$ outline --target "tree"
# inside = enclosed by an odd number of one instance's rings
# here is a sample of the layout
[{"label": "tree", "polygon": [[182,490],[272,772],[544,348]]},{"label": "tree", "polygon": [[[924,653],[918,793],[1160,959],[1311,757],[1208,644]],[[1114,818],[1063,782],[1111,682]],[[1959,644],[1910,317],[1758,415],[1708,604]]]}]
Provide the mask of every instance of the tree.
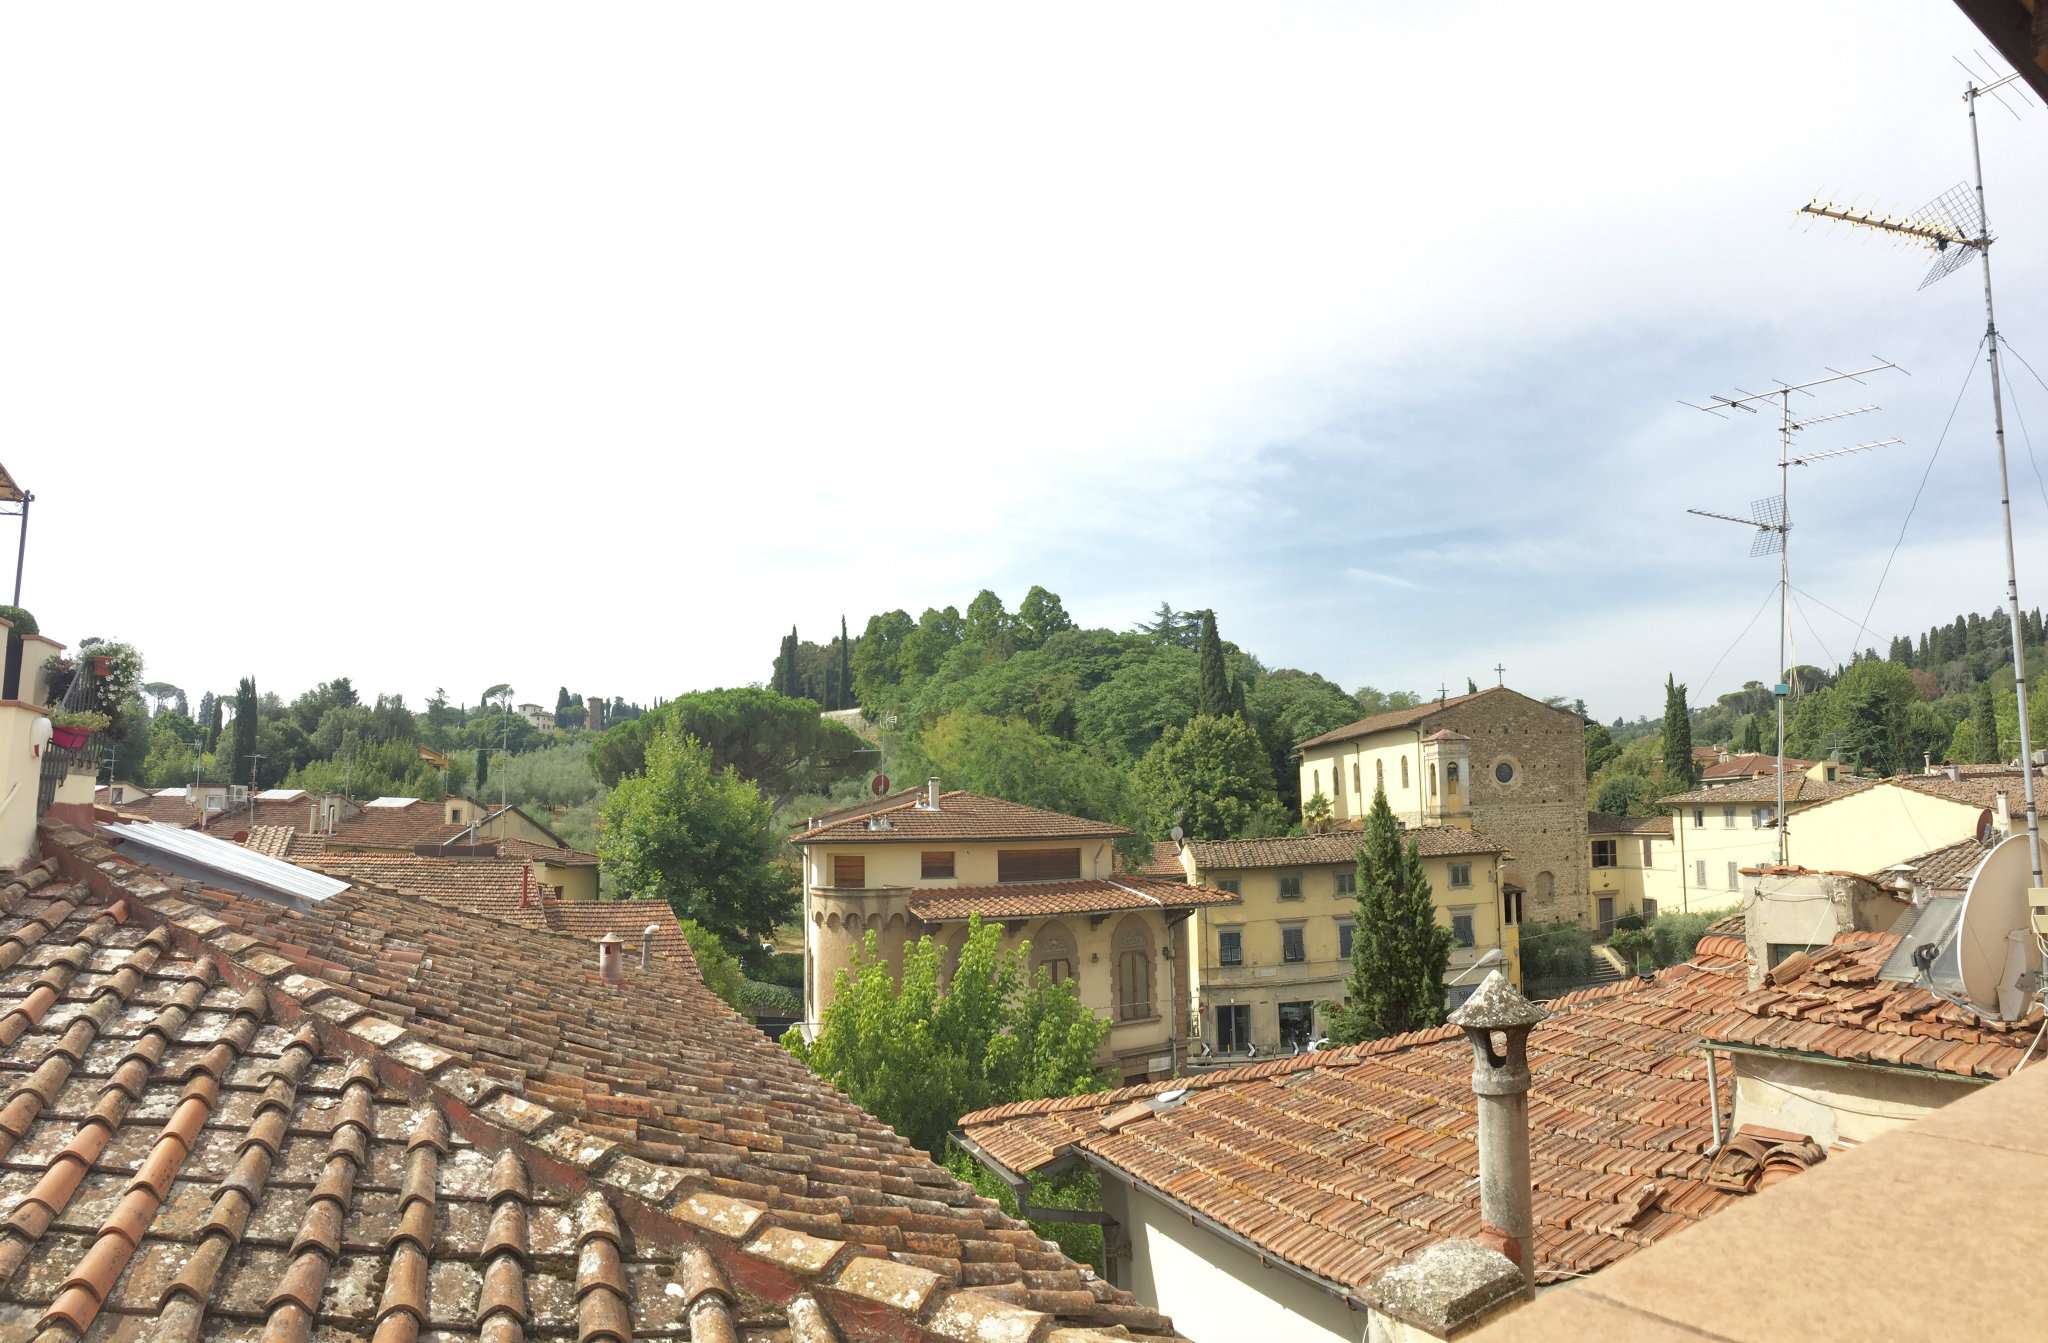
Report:
[{"label": "tree", "polygon": [[224,715],[222,700],[208,691],[202,699],[201,720],[204,728],[203,753],[212,754],[216,751],[223,726]]},{"label": "tree", "polygon": [[1420,697],[1413,692],[1405,691],[1383,692],[1367,684],[1354,692],[1354,698],[1361,714],[1367,717],[1415,706],[1421,703]]},{"label": "tree", "polygon": [[1012,620],[998,595],[988,589],[982,589],[968,606],[965,618],[964,641],[1008,650],[1012,631]]},{"label": "tree", "polygon": [[701,977],[706,987],[729,1006],[746,1015],[744,972],[739,962],[726,947],[717,934],[694,920],[684,919],[679,922]]},{"label": "tree", "polygon": [[1650,814],[1643,808],[1651,799],[1650,781],[1638,774],[1616,774],[1603,781],[1596,794],[1594,806],[1599,812],[1616,815],[1633,815]]},{"label": "tree", "polygon": [[1294,758],[1297,743],[1358,719],[1358,704],[1341,687],[1319,675],[1295,669],[1279,669],[1254,682],[1246,693],[1255,729],[1265,747],[1282,807],[1291,812],[1301,807],[1300,770]]},{"label": "tree", "polygon": [[884,702],[904,680],[906,643],[917,627],[906,611],[895,610],[870,617],[852,655],[852,684],[857,703],[870,708]]},{"label": "tree", "polygon": [[1334,1043],[1352,1043],[1439,1025],[1445,1014],[1443,982],[1452,942],[1451,933],[1436,922],[1434,906],[1417,845],[1412,839],[1405,845],[1382,788],[1376,788],[1358,851],[1356,915],[1351,970],[1346,1003],[1333,1014],[1331,1037]]},{"label": "tree", "polygon": [[1739,748],[1743,753],[1759,753],[1763,748],[1759,715],[1752,713],[1745,717],[1744,726]]},{"label": "tree", "polygon": [[1969,721],[1973,731],[1975,754],[1966,762],[1957,758],[1959,763],[1995,763],[2005,758],[1999,741],[1996,702],[1991,682],[1987,680],[1979,684],[1973,697]]},{"label": "tree", "polygon": [[490,753],[489,748],[479,747],[476,751],[473,789],[476,796],[482,798],[489,775]]},{"label": "tree", "polygon": [[253,758],[259,750],[259,701],[253,677],[244,677],[238,682],[232,747],[233,757],[230,767],[230,779],[237,784],[250,784],[255,763]]},{"label": "tree", "polygon": [[842,612],[841,630],[839,638],[839,664],[834,709],[854,708],[855,702],[853,686],[852,657],[852,645],[845,616]]},{"label": "tree", "polygon": [[644,772],[622,779],[603,803],[598,855],[621,889],[633,895],[665,899],[680,917],[696,919],[736,949],[759,947],[797,910],[797,872],[785,859],[772,808],[756,786],[729,767],[718,769],[708,748],[670,719],[647,741]]},{"label": "tree", "polygon": [[1040,586],[1034,584],[1020,604],[1014,623],[1017,646],[1021,649],[1039,649],[1054,635],[1076,628],[1065,610],[1059,596]]},{"label": "tree", "polygon": [[1162,601],[1151,622],[1140,621],[1133,627],[1136,632],[1163,646],[1193,647],[1198,643],[1200,635],[1199,613],[1176,611],[1169,602]]},{"label": "tree", "polygon": [[1981,763],[1986,755],[1979,743],[1976,724],[1973,719],[1966,719],[1956,725],[1951,737],[1947,754],[1947,760],[1954,763]]},{"label": "tree", "polygon": [[1304,829],[1311,834],[1321,833],[1329,827],[1332,815],[1332,806],[1327,796],[1318,788],[1302,803],[1301,812]]},{"label": "tree", "polygon": [[784,1047],[865,1109],[938,1158],[959,1114],[1019,1100],[1075,1095],[1100,1090],[1105,1083],[1095,1063],[1110,1024],[1080,1003],[1071,983],[1054,983],[1048,973],[1029,974],[1028,942],[1004,951],[1001,925],[982,923],[978,916],[969,921],[967,938],[951,978],[941,987],[941,950],[929,935],[905,948],[900,988],[871,931],[850,969],[841,972],[815,1039],[807,1043],[796,1029],[784,1036]]},{"label": "tree", "polygon": [[998,718],[968,711],[957,711],[940,718],[890,765],[907,781],[938,776],[946,785],[1071,815],[1118,823],[1125,821],[1129,810],[1123,773],[1101,757],[1053,737],[1016,718]]},{"label": "tree", "polygon": [[1673,676],[1667,674],[1667,681],[1663,730],[1664,754],[1664,786],[1670,791],[1683,791],[1697,784],[1697,776],[1692,754],[1691,720],[1686,701],[1686,687],[1677,684]]},{"label": "tree", "polygon": [[715,769],[731,768],[757,785],[777,808],[800,792],[823,792],[835,782],[860,773],[868,754],[867,744],[845,724],[820,717],[816,703],[781,695],[755,686],[697,692],[681,696],[642,716],[608,729],[593,743],[590,760],[597,777],[609,787],[643,768],[649,741],[668,724],[674,723],[710,751]]},{"label": "tree", "polygon": [[1475,681],[1468,676],[1467,685],[1467,694],[1475,694],[1479,691]]},{"label": "tree", "polygon": [[1178,823],[1190,839],[1224,839],[1283,832],[1288,820],[1279,805],[1266,755],[1252,730],[1238,718],[1198,715],[1181,728],[1169,728],[1131,771],[1132,800],[1144,837],[1158,839]]},{"label": "tree", "polygon": [[1585,771],[1588,781],[1621,752],[1614,742],[1608,728],[1598,722],[1589,722],[1584,730]]},{"label": "tree", "polygon": [[1200,674],[1197,713],[1205,716],[1220,717],[1231,712],[1232,703],[1222,645],[1218,634],[1213,609],[1200,612],[1199,669]]}]

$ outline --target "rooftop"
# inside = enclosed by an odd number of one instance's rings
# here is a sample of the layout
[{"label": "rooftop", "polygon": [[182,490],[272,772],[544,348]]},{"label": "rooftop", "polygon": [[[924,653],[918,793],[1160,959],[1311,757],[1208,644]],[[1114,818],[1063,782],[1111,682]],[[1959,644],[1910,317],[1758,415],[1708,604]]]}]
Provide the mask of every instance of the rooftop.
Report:
[{"label": "rooftop", "polygon": [[871,842],[1035,840],[1052,839],[1112,839],[1132,833],[1122,826],[1062,814],[962,790],[942,793],[937,811],[923,806],[924,790],[916,790],[867,806],[832,814],[792,836],[795,844]]},{"label": "rooftop", "polygon": [[[1201,871],[1355,863],[1361,841],[1361,832],[1348,830],[1315,835],[1241,840],[1189,841]],[[1453,826],[1425,826],[1402,830],[1402,843],[1414,842],[1422,856],[1451,856],[1506,852],[1506,846],[1477,831]]]},{"label": "rooftop", "polygon": [[1305,749],[1330,744],[1415,724],[1447,708],[1462,704],[1499,689],[1498,687],[1470,694],[1448,697],[1439,700],[1369,716],[1298,742],[1297,749]]},{"label": "rooftop", "polygon": [[[1698,788],[1661,797],[1657,801],[1660,806],[1776,803],[1779,782],[1774,774],[1768,778],[1740,780],[1730,783]],[[1866,789],[1882,781],[1858,777],[1845,777],[1834,782],[1812,779],[1803,774],[1794,774],[1788,771],[1784,781],[1785,796],[1788,803],[1810,804],[1827,801]]]},{"label": "rooftop", "polygon": [[1163,878],[1124,873],[1113,879],[1076,879],[920,890],[909,896],[910,911],[925,922],[963,921],[977,914],[986,919],[1008,919],[1149,909],[1187,909],[1236,903],[1239,897],[1223,890],[1188,884],[1184,877]]},{"label": "rooftop", "polygon": [[1594,835],[1610,835],[1625,834],[1669,836],[1672,832],[1672,817],[1667,814],[1651,817],[1636,817],[1597,812],[1588,812],[1588,831]]},{"label": "rooftop", "polygon": [[369,1338],[812,1340],[879,1337],[1043,1341],[1060,1326],[1161,1333],[1168,1321],[1066,1259],[809,1072],[712,995],[686,967],[628,965],[623,985],[602,982],[589,942],[380,892],[351,888],[305,913],[167,878],[61,826],[44,833],[52,859],[0,891],[0,1060],[17,1078],[0,1109],[0,1330],[8,1337]]},{"label": "rooftop", "polygon": [[[965,1137],[1013,1173],[1044,1171],[1073,1158],[1111,1168],[1169,1202],[1349,1294],[1418,1247],[1478,1231],[1477,1159],[1471,1050],[1457,1027],[1444,1028],[1085,1097],[1016,1103],[963,1117]],[[1743,993],[1747,964],[1738,938],[1704,937],[1691,964],[1664,970],[1653,982],[1631,981],[1554,999],[1529,1039],[1538,1280],[1554,1282],[1589,1273],[1716,1212],[1763,1178],[1762,1162],[1708,1157],[1713,1138],[1706,1060],[1697,1050],[1700,1028]],[[1819,1160],[1810,1143],[1763,1136],[1755,1139],[1776,1162]],[[1723,1114],[1733,1099],[1732,1069],[1720,1074]],[[1178,1104],[1132,1105],[1183,1088]]]},{"label": "rooftop", "polygon": [[[1748,778],[1758,774],[1769,774],[1774,780],[1777,766],[1776,754],[1743,753],[1732,755],[1724,760],[1717,757],[1713,763],[1701,769],[1699,776],[1702,781]],[[1803,772],[1819,762],[1788,757],[1783,761],[1788,775]]]},{"label": "rooftop", "polygon": [[1935,891],[1964,891],[1991,848],[1974,837],[1910,858],[1898,865],[1913,884]]}]

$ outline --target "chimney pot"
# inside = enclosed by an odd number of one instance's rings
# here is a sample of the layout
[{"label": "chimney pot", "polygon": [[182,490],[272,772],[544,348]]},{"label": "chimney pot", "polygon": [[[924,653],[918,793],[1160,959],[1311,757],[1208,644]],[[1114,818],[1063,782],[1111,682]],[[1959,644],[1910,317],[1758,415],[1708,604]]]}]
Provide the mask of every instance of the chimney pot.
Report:
[{"label": "chimney pot", "polygon": [[1526,1283],[1534,1284],[1533,1227],[1528,1100],[1531,1078],[1527,1057],[1528,1033],[1550,1014],[1527,1000],[1496,968],[1448,1021],[1463,1030],[1474,1052],[1473,1089],[1477,1098],[1478,1148],[1483,1230],[1493,1234],[1501,1249],[1520,1265]]},{"label": "chimney pot", "polygon": [[615,934],[607,932],[598,942],[600,976],[606,983],[616,985],[623,983],[623,941]]},{"label": "chimney pot", "polygon": [[651,969],[653,942],[658,930],[658,925],[648,924],[642,933],[640,967],[644,972]]},{"label": "chimney pot", "polygon": [[927,808],[932,811],[940,810],[940,781],[936,776],[928,778],[927,789]]}]

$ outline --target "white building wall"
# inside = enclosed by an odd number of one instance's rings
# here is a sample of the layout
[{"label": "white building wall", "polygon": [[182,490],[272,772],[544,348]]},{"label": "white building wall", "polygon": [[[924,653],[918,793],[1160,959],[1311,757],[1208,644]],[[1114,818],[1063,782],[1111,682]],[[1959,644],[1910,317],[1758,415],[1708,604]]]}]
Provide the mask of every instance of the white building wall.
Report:
[{"label": "white building wall", "polygon": [[1194,1339],[1269,1341],[1275,1343],[1361,1343],[1366,1339],[1369,1315],[1285,1269],[1265,1266],[1240,1246],[1196,1224],[1161,1201],[1106,1174],[1102,1182],[1103,1207],[1126,1229],[1132,1247],[1128,1263],[1119,1267],[1118,1284],[1173,1318],[1177,1330]]}]

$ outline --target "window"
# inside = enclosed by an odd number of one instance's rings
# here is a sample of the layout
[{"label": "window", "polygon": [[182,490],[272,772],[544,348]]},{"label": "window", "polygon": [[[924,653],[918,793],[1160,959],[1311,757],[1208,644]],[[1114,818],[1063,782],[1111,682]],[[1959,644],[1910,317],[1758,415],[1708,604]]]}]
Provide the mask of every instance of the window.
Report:
[{"label": "window", "polygon": [[1240,927],[1219,929],[1218,961],[1221,966],[1241,966],[1243,962],[1242,941],[1242,931]]},{"label": "window", "polygon": [[1409,772],[1407,759],[1404,755],[1400,761],[1400,786],[1405,791],[1409,786]]},{"label": "window", "polygon": [[449,819],[451,823],[461,823],[464,819],[462,808],[458,807],[451,807]]},{"label": "window", "polygon": [[926,851],[921,853],[921,877],[926,880],[939,879],[953,879],[956,874],[954,851]]},{"label": "window", "polygon": [[1343,773],[1341,764],[1333,765],[1332,778],[1333,800],[1341,802],[1344,796],[1343,787]]},{"label": "window", "polygon": [[1651,920],[1655,918],[1658,912],[1658,902],[1655,898],[1644,897],[1642,901],[1642,913],[1645,920]]},{"label": "window", "polygon": [[205,810],[210,811],[216,811],[221,810],[222,800],[219,794],[208,794],[205,800]]},{"label": "window", "polygon": [[1351,763],[1352,781],[1352,787],[1354,795],[1361,794],[1360,780],[1361,776],[1359,763],[1355,760]]},{"label": "window", "polygon": [[1476,983],[1447,986],[1445,994],[1445,1006],[1447,1011],[1454,1010],[1461,1006],[1471,997],[1478,987]]},{"label": "window", "polygon": [[1727,890],[1734,891],[1739,889],[1739,864],[1730,860],[1727,864]]},{"label": "window", "polygon": [[1455,888],[1468,888],[1472,886],[1471,867],[1470,863],[1454,863],[1449,865],[1450,887]]},{"label": "window", "polygon": [[1450,762],[1445,765],[1445,775],[1447,786],[1454,789],[1460,780],[1459,766],[1456,762]]},{"label": "window", "polygon": [[1522,910],[1522,893],[1519,889],[1509,888],[1503,891],[1502,905],[1504,925],[1517,926],[1521,922]]},{"label": "window", "polygon": [[1240,894],[1240,883],[1238,879],[1219,879],[1215,884],[1217,888],[1234,895]]},{"label": "window", "polygon": [[1294,873],[1283,873],[1278,877],[1280,898],[1290,900],[1302,898],[1302,878],[1299,872]]},{"label": "window", "polygon": [[832,859],[833,887],[844,889],[859,889],[865,887],[865,858],[859,855],[834,855]]},{"label": "window", "polygon": [[1461,948],[1472,948],[1475,944],[1474,915],[1474,907],[1467,906],[1454,908],[1450,911],[1451,927],[1455,946]]},{"label": "window", "polygon": [[1428,794],[1433,799],[1437,794],[1437,767],[1433,764],[1428,767]]},{"label": "window", "polygon": [[1305,932],[1302,924],[1282,925],[1281,931],[1282,947],[1282,958],[1285,963],[1305,963]]},{"label": "window", "polygon": [[1503,785],[1508,785],[1514,782],[1516,775],[1516,769],[1512,762],[1504,760],[1496,764],[1494,771],[1497,782]]},{"label": "window", "polygon": [[1312,771],[1312,788],[1311,795],[1320,794],[1323,792],[1320,772],[1319,768]]},{"label": "window", "polygon": [[1044,926],[1033,940],[1033,948],[1035,968],[1048,974],[1054,983],[1065,983],[1073,981],[1076,950],[1074,936],[1064,923],[1055,920]]},{"label": "window", "polygon": [[1768,828],[1774,824],[1774,806],[1765,805],[1754,808],[1752,814],[1752,823],[1754,828]]},{"label": "window", "polygon": [[1310,1001],[1279,1002],[1278,1010],[1281,1044],[1283,1048],[1306,1049],[1314,1035],[1314,1003]]},{"label": "window", "polygon": [[1335,883],[1336,893],[1340,896],[1356,895],[1356,869],[1347,869],[1338,871],[1335,876]]},{"label": "window", "polygon": [[1722,810],[1724,828],[1735,828],[1736,822],[1736,808],[1732,805],[1723,805]]},{"label": "window", "polygon": [[1698,807],[1692,808],[1692,823],[1694,829],[1704,828],[1704,808]]},{"label": "window", "polygon": [[1118,1019],[1126,1022],[1153,1017],[1150,953],[1150,933],[1142,918],[1131,914],[1119,926],[1113,942],[1116,961]]},{"label": "window", "polygon": [[1618,866],[1617,849],[1617,841],[1610,839],[1600,839],[1592,841],[1592,866],[1597,869],[1602,868],[1614,868]]},{"label": "window", "polygon": [[1643,867],[1649,868],[1654,866],[1653,853],[1653,840],[1645,837],[1641,842],[1641,859]]},{"label": "window", "polygon": [[998,850],[998,882],[1006,882],[1071,879],[1080,877],[1080,848],[1060,849]]},{"label": "window", "polygon": [[1375,764],[1376,776],[1376,787],[1383,791],[1385,786],[1385,773],[1383,760],[1376,760]]},{"label": "window", "polygon": [[1220,1005],[1215,1009],[1216,1027],[1216,1048],[1222,1052],[1242,1052],[1251,1045],[1250,1005],[1232,1005]]},{"label": "window", "polygon": [[1338,922],[1337,926],[1339,935],[1340,951],[1341,957],[1348,961],[1352,955],[1354,939],[1355,927],[1353,923],[1347,920]]},{"label": "window", "polygon": [[1707,884],[1706,867],[1706,859],[1696,860],[1695,885],[1701,888],[1705,888]]}]

